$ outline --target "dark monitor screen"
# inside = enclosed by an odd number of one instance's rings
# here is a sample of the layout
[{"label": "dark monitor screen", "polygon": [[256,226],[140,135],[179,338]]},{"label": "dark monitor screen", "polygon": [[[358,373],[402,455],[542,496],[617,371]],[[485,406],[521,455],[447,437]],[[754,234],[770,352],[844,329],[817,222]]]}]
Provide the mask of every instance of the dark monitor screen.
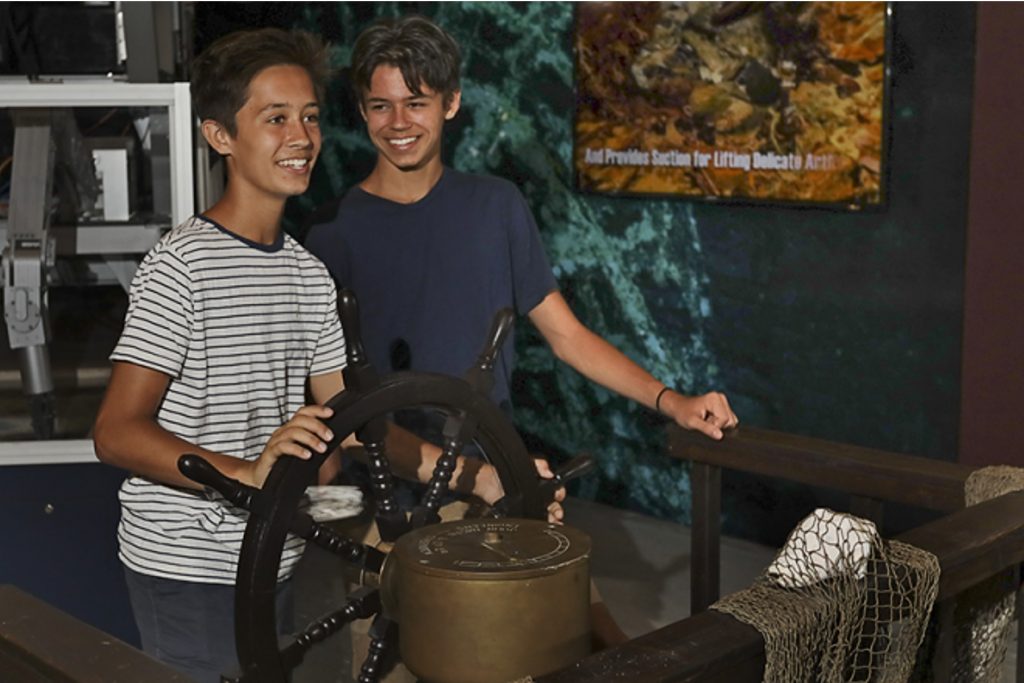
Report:
[{"label": "dark monitor screen", "polygon": [[34,77],[52,75],[103,75],[124,73],[124,63],[119,61],[117,46],[117,18],[114,3],[49,2],[45,3],[0,3],[0,74]]}]

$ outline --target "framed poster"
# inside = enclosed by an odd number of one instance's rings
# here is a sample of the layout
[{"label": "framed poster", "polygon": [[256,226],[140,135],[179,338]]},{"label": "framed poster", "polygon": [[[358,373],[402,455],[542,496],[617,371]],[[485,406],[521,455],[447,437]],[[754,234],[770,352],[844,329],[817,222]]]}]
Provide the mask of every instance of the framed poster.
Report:
[{"label": "framed poster", "polygon": [[577,5],[575,30],[576,100],[574,167],[578,191],[631,196],[655,195],[754,203],[785,203],[861,209],[885,205],[886,154],[888,6],[885,2],[700,2],[660,3],[597,2]]}]

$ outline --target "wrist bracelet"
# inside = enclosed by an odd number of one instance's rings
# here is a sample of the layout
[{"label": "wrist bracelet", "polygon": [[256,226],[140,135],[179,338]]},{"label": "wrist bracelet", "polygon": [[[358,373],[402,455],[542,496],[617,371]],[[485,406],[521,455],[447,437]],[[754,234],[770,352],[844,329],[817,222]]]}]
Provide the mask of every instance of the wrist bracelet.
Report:
[{"label": "wrist bracelet", "polygon": [[657,395],[655,402],[655,409],[658,414],[663,414],[660,408],[660,402],[663,396],[666,392],[670,390],[668,386],[664,386]]}]

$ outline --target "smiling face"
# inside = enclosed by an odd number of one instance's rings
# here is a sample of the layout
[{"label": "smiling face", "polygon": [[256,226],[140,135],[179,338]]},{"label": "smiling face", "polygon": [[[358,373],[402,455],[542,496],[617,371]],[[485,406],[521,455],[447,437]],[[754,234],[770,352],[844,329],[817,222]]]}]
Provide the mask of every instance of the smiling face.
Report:
[{"label": "smiling face", "polygon": [[434,91],[424,84],[419,95],[410,91],[398,67],[383,65],[376,68],[372,76],[369,90],[364,93],[361,109],[371,141],[378,150],[378,166],[384,164],[401,171],[429,170],[439,166],[443,123],[455,116],[460,104],[460,92],[453,93],[446,107],[442,94]]},{"label": "smiling face", "polygon": [[227,158],[229,174],[229,191],[252,201],[262,197],[282,200],[303,193],[308,187],[312,171],[321,146],[321,134],[319,126],[319,107],[312,81],[304,68],[293,65],[276,65],[260,71],[249,83],[247,101],[235,114],[236,134],[232,135],[221,125],[213,121],[203,121],[203,131],[212,147]]}]

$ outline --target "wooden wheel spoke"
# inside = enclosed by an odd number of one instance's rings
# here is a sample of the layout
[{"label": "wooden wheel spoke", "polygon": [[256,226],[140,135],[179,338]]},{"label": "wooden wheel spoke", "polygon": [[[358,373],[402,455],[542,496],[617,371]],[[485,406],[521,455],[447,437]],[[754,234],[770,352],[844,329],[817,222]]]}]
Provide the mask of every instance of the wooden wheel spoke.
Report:
[{"label": "wooden wheel spoke", "polygon": [[379,572],[386,555],[379,550],[355,541],[334,531],[329,527],[314,520],[309,514],[302,512],[296,512],[290,527],[291,532],[305,539],[309,542],[340,557],[350,563],[372,572]]},{"label": "wooden wheel spoke", "polygon": [[377,588],[361,588],[353,593],[342,608],[320,618],[309,625],[281,650],[281,658],[286,668],[292,669],[299,664],[303,656],[313,645],[326,639],[349,623],[358,619],[365,619],[379,613],[381,608],[380,593]]},{"label": "wooden wheel spoke", "polygon": [[386,660],[397,641],[397,624],[378,613],[370,630],[371,640],[366,658],[357,679],[358,683],[377,683],[382,673]]},{"label": "wooden wheel spoke", "polygon": [[460,413],[449,417],[446,421],[443,431],[442,453],[437,460],[425,493],[411,515],[411,528],[418,528],[430,524],[438,523],[440,519],[438,512],[444,502],[457,466],[457,460],[464,448],[465,444],[471,440],[477,425],[473,418]]},{"label": "wooden wheel spoke", "polygon": [[261,490],[226,476],[204,458],[196,454],[188,453],[180,456],[177,463],[178,468],[181,473],[193,481],[216,491],[234,505],[255,514],[265,514],[265,506]]},{"label": "wooden wheel spoke", "polygon": [[371,493],[374,499],[376,510],[375,517],[382,539],[391,543],[409,529],[408,522],[404,513],[400,510],[395,493],[394,478],[385,446],[386,425],[383,418],[375,418],[356,433],[366,453],[370,479]]}]

